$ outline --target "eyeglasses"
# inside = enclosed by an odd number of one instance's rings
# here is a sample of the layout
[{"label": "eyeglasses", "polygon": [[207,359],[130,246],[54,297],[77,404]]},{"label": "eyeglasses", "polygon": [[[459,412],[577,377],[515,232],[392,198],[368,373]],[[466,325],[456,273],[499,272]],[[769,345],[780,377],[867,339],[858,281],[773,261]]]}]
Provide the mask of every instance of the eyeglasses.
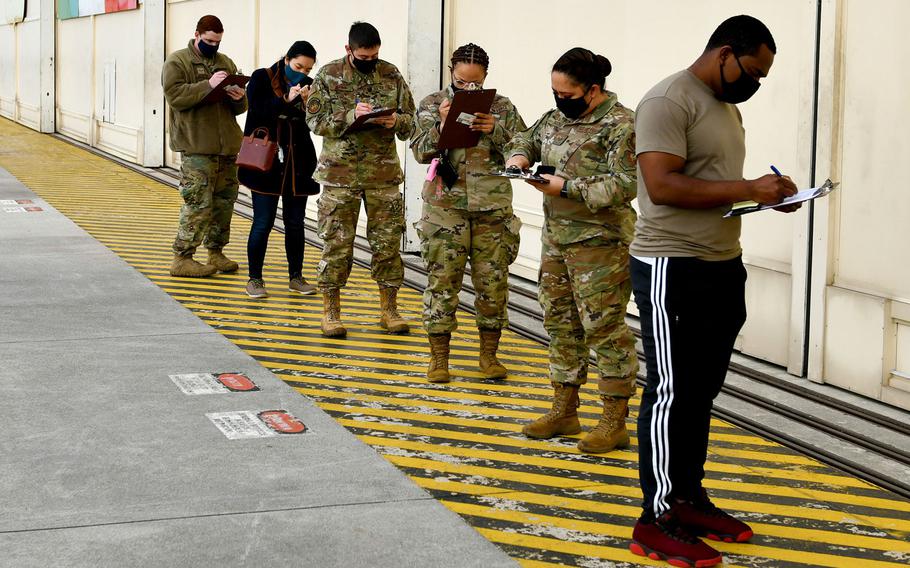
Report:
[{"label": "eyeglasses", "polygon": [[472,90],[478,90],[483,88],[483,82],[464,81],[453,77],[453,85],[459,89]]}]

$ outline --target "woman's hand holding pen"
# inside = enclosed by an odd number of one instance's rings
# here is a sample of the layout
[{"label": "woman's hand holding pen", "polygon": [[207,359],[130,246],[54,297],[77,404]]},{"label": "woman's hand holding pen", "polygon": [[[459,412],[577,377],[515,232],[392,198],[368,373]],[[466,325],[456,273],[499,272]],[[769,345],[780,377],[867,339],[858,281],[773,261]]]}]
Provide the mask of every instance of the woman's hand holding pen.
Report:
[{"label": "woman's hand holding pen", "polygon": [[295,100],[299,96],[300,96],[304,88],[299,85],[295,85],[289,88],[288,94],[284,97],[286,102],[291,102]]},{"label": "woman's hand holding pen", "polygon": [[355,107],[354,112],[355,119],[363,115],[368,114],[372,112],[373,108],[371,104],[365,102],[361,102],[358,100]]},{"label": "woman's hand holding pen", "polygon": [[448,98],[439,105],[438,109],[440,120],[438,128],[440,132],[441,132],[446,121],[448,114],[449,110],[451,107],[451,102]]}]

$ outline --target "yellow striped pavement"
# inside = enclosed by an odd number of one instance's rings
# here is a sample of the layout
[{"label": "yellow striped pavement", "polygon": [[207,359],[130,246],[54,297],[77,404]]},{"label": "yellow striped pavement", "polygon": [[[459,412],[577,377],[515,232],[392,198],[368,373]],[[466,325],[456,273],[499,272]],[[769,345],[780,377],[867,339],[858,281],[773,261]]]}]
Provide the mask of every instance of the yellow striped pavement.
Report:
[{"label": "yellow striped pavement", "polygon": [[[581,454],[575,447],[578,436],[542,441],[527,440],[520,433],[521,425],[548,408],[547,350],[533,341],[506,332],[501,347],[502,360],[511,371],[508,381],[484,382],[476,368],[477,337],[469,314],[459,313],[462,327],[452,338],[452,364],[455,381],[447,385],[432,385],[422,377],[428,360],[425,334],[419,328],[420,292],[403,288],[400,311],[416,325],[410,336],[390,336],[378,328],[378,294],[367,271],[356,266],[343,296],[343,314],[350,331],[346,340],[328,340],[320,336],[321,298],[287,293],[282,239],[273,237],[264,274],[271,296],[264,300],[250,300],[242,290],[247,278],[242,273],[199,280],[170,277],[167,270],[181,200],[175,190],[75,147],[0,119],[0,131],[4,144],[0,165],[214,328],[323,409],[526,568],[660,565],[630,553],[627,547],[632,525],[640,512],[634,422],[632,448],[597,457]],[[705,483],[717,504],[751,523],[757,533],[750,544],[714,544],[724,553],[726,566],[788,566],[869,567],[906,566],[910,561],[910,502],[722,421],[714,420]],[[235,215],[229,256],[244,260],[248,220]],[[597,421],[596,389],[587,385],[582,392],[581,422],[588,428]],[[304,274],[312,280],[319,251],[308,246]]]}]

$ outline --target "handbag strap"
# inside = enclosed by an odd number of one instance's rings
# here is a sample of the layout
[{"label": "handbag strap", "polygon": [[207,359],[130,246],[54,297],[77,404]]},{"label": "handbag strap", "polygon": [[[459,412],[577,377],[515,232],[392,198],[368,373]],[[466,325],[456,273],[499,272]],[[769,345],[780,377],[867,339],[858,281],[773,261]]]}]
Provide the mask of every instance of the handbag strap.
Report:
[{"label": "handbag strap", "polygon": [[249,136],[250,139],[256,139],[258,133],[263,133],[263,136],[260,138],[267,143],[269,142],[269,132],[268,128],[264,127],[258,127],[252,131]]}]

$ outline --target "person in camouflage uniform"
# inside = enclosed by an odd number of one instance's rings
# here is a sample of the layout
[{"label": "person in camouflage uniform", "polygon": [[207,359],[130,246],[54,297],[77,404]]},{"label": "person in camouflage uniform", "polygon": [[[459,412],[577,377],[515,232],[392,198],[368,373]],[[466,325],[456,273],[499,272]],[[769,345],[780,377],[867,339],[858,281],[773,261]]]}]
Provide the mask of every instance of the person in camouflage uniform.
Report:
[{"label": "person in camouflage uniform", "polygon": [[509,167],[527,168],[535,162],[554,167],[557,175],[545,175],[549,182],[532,184],[544,194],[544,226],[538,296],[544,312],[544,325],[551,339],[549,350],[551,380],[555,390],[552,411],[524,427],[523,432],[531,438],[547,438],[560,434],[574,434],[581,430],[577,415],[579,386],[586,382],[589,349],[594,351],[600,376],[599,390],[603,403],[603,414],[597,426],[577,444],[582,451],[598,453],[630,445],[625,423],[629,399],[634,393],[638,367],[634,338],[623,320],[631,292],[628,251],[636,217],[631,205],[637,191],[633,112],[621,105],[614,93],[604,90],[604,82],[611,69],[608,59],[582,48],[574,48],[562,56],[553,67],[552,82],[557,108],[544,114],[530,129],[514,136],[507,151]]},{"label": "person in camouflage uniform", "polygon": [[[231,59],[218,51],[224,28],[217,17],[208,14],[199,20],[194,38],[187,47],[170,55],[163,65],[162,82],[165,98],[170,108],[170,145],[173,151],[182,153],[180,191],[184,204],[181,209],[178,233],[173,246],[174,258],[170,271],[171,276],[198,277],[209,276],[217,271],[232,272],[238,269],[238,264],[224,256],[222,249],[229,243],[231,218],[238,191],[236,158],[243,135],[235,118],[247,110],[247,101],[243,90],[237,87],[227,92],[227,97],[217,102],[202,103],[203,99],[226,77],[238,71]],[[208,250],[208,262],[203,264],[192,259],[197,247],[203,243]]]},{"label": "person in camouflage uniform", "polygon": [[514,133],[527,128],[516,108],[507,98],[496,94],[490,113],[476,115],[471,129],[482,133],[479,143],[474,148],[452,149],[442,156],[437,148],[441,130],[456,90],[480,88],[487,75],[489,59],[485,51],[473,43],[457,48],[451,59],[452,84],[448,88],[428,96],[420,103],[417,116],[417,130],[411,146],[418,163],[429,163],[435,158],[445,159],[458,173],[458,180],[448,188],[440,176],[426,182],[422,191],[423,205],[422,217],[418,226],[423,258],[428,271],[428,285],[424,293],[424,326],[428,334],[432,355],[427,375],[430,382],[449,382],[448,358],[451,333],[457,328],[456,311],[466,263],[470,258],[475,293],[476,320],[481,341],[479,359],[480,371],[488,378],[505,378],[508,370],[495,358],[502,328],[507,326],[508,268],[517,256],[521,222],[512,212],[512,188],[509,180],[487,175],[490,171],[504,167],[503,149]]},{"label": "person in camouflage uniform", "polygon": [[[408,140],[413,132],[415,107],[411,93],[403,77],[395,66],[378,58],[380,43],[378,31],[369,23],[357,22],[350,29],[347,56],[324,65],[315,78],[307,104],[307,122],[312,132],[323,137],[322,150],[313,178],[324,186],[318,204],[318,233],[324,244],[322,258],[317,267],[317,282],[324,299],[324,312],[321,325],[323,336],[342,337],[347,334],[340,318],[340,290],[346,283],[353,263],[353,247],[361,203],[365,204],[368,219],[367,235],[372,251],[371,276],[379,285],[382,311],[380,325],[392,333],[408,333],[409,325],[397,312],[397,293],[404,276],[400,247],[404,226],[403,200],[399,188],[403,178],[394,138]],[[349,131],[348,127],[360,116],[380,107],[397,109],[391,116],[372,119],[365,129]]]}]

